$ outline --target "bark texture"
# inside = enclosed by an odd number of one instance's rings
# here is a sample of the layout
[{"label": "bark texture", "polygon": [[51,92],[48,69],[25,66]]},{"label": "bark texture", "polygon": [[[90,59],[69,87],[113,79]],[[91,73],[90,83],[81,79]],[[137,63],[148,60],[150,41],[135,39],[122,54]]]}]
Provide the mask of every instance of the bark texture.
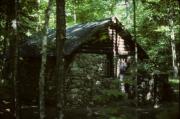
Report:
[{"label": "bark texture", "polygon": [[134,53],[135,57],[134,55],[135,59],[135,68],[136,66],[135,71],[135,76],[136,74],[135,79],[136,81],[135,86],[135,90],[136,102],[136,106],[138,106],[138,94],[137,89],[138,91],[138,85],[137,80],[138,80],[137,76],[138,68],[137,70],[138,62],[138,50],[136,40],[137,40],[136,29],[136,0],[133,0],[133,18],[134,30],[134,34],[135,48],[135,55]]},{"label": "bark texture", "polygon": [[46,117],[45,112],[45,73],[46,69],[47,57],[47,46],[48,32],[50,12],[51,10],[53,0],[49,0],[48,2],[48,6],[46,10],[45,11],[45,21],[44,26],[42,30],[42,44],[41,51],[42,55],[41,60],[40,78],[39,79],[39,107],[40,119],[45,119],[45,115]]},{"label": "bark texture", "polygon": [[172,59],[173,73],[174,78],[177,78],[178,76],[178,71],[177,58],[176,49],[175,36],[175,32],[173,27],[174,25],[173,20],[170,20],[170,29],[171,29],[170,33],[171,45]]},{"label": "bark texture", "polygon": [[63,53],[63,49],[66,33],[66,29],[65,12],[65,0],[56,0],[56,55],[56,72],[57,88],[57,118],[59,119],[63,119],[64,115],[63,111],[64,105],[64,82],[65,78],[64,63],[65,61]]},{"label": "bark texture", "polygon": [[18,90],[19,82],[17,78],[18,70],[18,43],[19,39],[18,34],[19,13],[18,15],[19,9],[18,10],[19,4],[19,0],[12,0],[14,1],[9,0],[8,2],[8,6],[9,6],[7,10],[7,14],[9,23],[8,24],[9,30],[8,30],[10,34],[9,35],[9,45],[10,43],[9,50],[9,55],[8,59],[9,71],[9,77],[8,77],[13,83],[13,89],[14,107],[14,114],[16,119],[20,119],[20,110],[19,95]]}]

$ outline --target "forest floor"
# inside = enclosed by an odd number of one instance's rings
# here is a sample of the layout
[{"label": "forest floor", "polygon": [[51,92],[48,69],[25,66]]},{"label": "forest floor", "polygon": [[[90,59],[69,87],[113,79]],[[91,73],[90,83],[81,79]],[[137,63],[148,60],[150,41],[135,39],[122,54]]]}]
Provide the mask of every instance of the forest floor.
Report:
[{"label": "forest floor", "polygon": [[[175,95],[173,99],[173,101],[169,102],[159,103],[161,104],[155,105],[158,107],[155,107],[151,105],[137,106],[135,101],[126,98],[122,100],[117,101],[117,100],[104,105],[94,105],[90,107],[81,107],[68,109],[68,107],[65,111],[65,119],[179,119],[179,94],[178,96],[179,91],[179,87],[177,82],[175,81],[171,81],[171,85],[175,93]],[[0,90],[0,119],[14,119],[13,116],[13,107],[12,100],[11,96],[7,95],[8,93],[9,92],[5,91]],[[22,105],[21,108],[21,119],[39,119],[38,105]],[[46,119],[54,119],[56,116],[56,106],[54,105],[47,105],[46,108]],[[5,97],[7,98],[2,98]]]},{"label": "forest floor", "polygon": [[[179,119],[178,114],[179,116],[179,103],[176,101],[167,103],[159,104],[159,108],[155,108],[152,106],[141,106],[136,107],[134,104],[134,101],[130,100],[122,100],[118,102],[111,102],[110,104],[104,105],[99,105],[87,108],[88,107],[80,107],[76,108],[66,109],[65,114],[65,119]],[[39,116],[38,107],[37,105],[31,106],[33,105],[23,105],[21,108],[21,119],[39,119],[38,114]],[[13,119],[13,115],[10,109],[12,105],[9,103],[8,105],[8,101],[6,101],[2,102],[7,104],[5,105],[9,107],[4,107],[4,110],[0,110],[0,119]],[[47,105],[46,110],[46,115],[47,119],[54,119],[56,115],[56,106],[51,105]]]},{"label": "forest floor", "polygon": [[[66,109],[65,114],[65,119],[179,119],[178,114],[178,103],[176,102],[171,103],[161,104],[159,108],[156,108],[156,109],[151,106],[147,106],[135,107],[137,106],[123,104],[123,102],[113,102],[113,103],[106,105],[88,108],[91,110],[91,113],[88,112],[90,112],[86,107],[70,109]],[[21,109],[21,119],[39,119],[38,114],[38,106],[23,106]],[[54,119],[56,115],[56,107],[51,105],[46,107],[46,119]],[[1,113],[0,115],[0,119],[13,119],[13,116],[11,112],[9,111],[10,112],[6,112],[2,115]],[[127,100],[126,103],[128,102]]]}]

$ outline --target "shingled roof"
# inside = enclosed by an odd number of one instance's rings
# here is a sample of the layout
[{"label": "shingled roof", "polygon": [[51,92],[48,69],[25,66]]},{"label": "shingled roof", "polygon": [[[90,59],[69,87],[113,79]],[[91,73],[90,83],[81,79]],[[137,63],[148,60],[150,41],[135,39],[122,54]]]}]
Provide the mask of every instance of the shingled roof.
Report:
[{"label": "shingled roof", "polygon": [[[64,54],[66,55],[70,55],[74,52],[81,46],[85,43],[90,42],[96,40],[100,40],[96,38],[96,34],[99,32],[107,32],[110,25],[111,27],[112,23],[113,25],[112,18],[108,18],[106,19],[89,23],[76,25],[72,27],[66,29],[66,40],[64,46]],[[20,46],[20,55],[26,57],[35,57],[40,55],[41,39],[42,39],[40,33],[37,33],[31,37],[22,44]],[[55,40],[56,34],[55,30],[51,29],[48,34],[48,55],[51,56],[55,56]],[[129,32],[127,32],[120,23],[119,21],[118,23],[116,23],[118,30],[118,32],[122,35],[120,36],[128,42],[131,42],[133,48],[133,46],[134,42]],[[147,57],[147,55],[143,49],[138,45],[138,50],[144,54],[145,57]]]}]

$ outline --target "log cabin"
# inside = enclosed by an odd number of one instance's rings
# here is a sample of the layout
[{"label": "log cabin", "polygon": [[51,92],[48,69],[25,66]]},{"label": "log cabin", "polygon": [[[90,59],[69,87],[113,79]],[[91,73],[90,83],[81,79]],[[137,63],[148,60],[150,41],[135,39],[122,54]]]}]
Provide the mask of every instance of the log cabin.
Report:
[{"label": "log cabin", "polygon": [[[109,18],[88,23],[83,24],[79,24],[66,29],[66,39],[63,50],[65,61],[66,59],[65,69],[67,69],[73,61],[75,56],[80,53],[87,53],[105,55],[107,63],[106,62],[105,77],[118,77],[119,73],[119,64],[121,59],[126,60],[127,62],[128,57],[134,57],[135,53],[135,46],[137,46],[137,52],[139,61],[140,60],[148,59],[148,56],[141,46],[136,42],[131,35],[118,20],[115,16],[111,18]],[[20,90],[21,100],[23,105],[23,101],[32,103],[37,102],[38,92],[38,82],[40,69],[41,57],[41,32],[33,35],[19,45],[19,66],[18,72],[19,72],[18,76],[21,84],[19,89],[27,89],[25,90]],[[55,42],[56,38],[56,33],[54,29],[50,29],[48,33],[47,59],[46,72],[46,83],[49,85],[53,82],[55,69],[56,50],[56,46]],[[48,93],[48,97],[54,97],[55,93]],[[48,87],[49,90],[52,87]],[[28,97],[24,96],[28,94]]]}]

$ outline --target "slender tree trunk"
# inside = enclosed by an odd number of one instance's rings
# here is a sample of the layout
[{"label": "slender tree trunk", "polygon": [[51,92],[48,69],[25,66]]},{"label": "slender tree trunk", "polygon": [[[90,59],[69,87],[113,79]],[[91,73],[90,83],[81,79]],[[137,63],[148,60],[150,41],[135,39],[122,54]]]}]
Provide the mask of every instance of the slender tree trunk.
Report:
[{"label": "slender tree trunk", "polygon": [[111,2],[110,10],[111,16],[114,16],[114,8],[116,4],[116,2],[117,1],[113,0]]},{"label": "slender tree trunk", "polygon": [[77,18],[75,6],[74,5],[73,12],[73,16],[74,24],[78,23],[77,22]]},{"label": "slender tree trunk", "polygon": [[17,74],[18,68],[18,39],[19,41],[18,32],[18,25],[19,21],[18,16],[19,18],[18,13],[19,8],[18,10],[19,1],[17,0],[10,1],[12,0],[8,1],[9,3],[9,10],[8,15],[10,15],[9,18],[11,22],[12,23],[9,23],[10,30],[10,34],[8,35],[10,35],[9,40],[10,38],[9,56],[10,63],[9,67],[10,65],[10,75],[9,75],[13,82],[14,96],[14,105],[15,113],[14,111],[15,115],[14,113],[16,119],[20,119],[20,111],[19,94],[18,90],[19,82],[17,76],[18,72]]},{"label": "slender tree trunk", "polygon": [[[7,34],[9,29],[8,26],[9,20],[7,16],[6,18],[6,25],[5,26],[3,36],[4,34],[4,38],[2,42],[2,50],[3,48],[2,54],[3,56],[1,65],[2,65],[0,68],[1,68],[0,71],[1,69],[0,74],[1,72],[0,76],[0,80],[3,81],[7,78],[5,76],[5,72],[6,68],[5,70],[6,65],[5,67],[6,62],[6,58],[5,54],[6,55],[7,48],[8,36],[7,38],[8,34]],[[9,12],[6,12],[6,16],[7,14]]]},{"label": "slender tree trunk", "polygon": [[38,22],[36,27],[36,31],[39,32],[42,30],[41,23],[42,23],[41,18],[41,14],[40,16],[41,12],[41,8],[40,10],[41,2],[43,0],[37,0],[37,5],[38,3],[37,7],[39,16],[38,17]]},{"label": "slender tree trunk", "polygon": [[[125,0],[126,12],[126,18],[128,18],[128,11],[129,7],[128,9],[129,4],[128,0]],[[128,20],[127,19],[127,21],[128,21]]]},{"label": "slender tree trunk", "polygon": [[65,0],[56,0],[56,71],[57,87],[57,118],[59,119],[63,119],[64,115],[63,113],[64,103],[64,82],[65,78],[64,65],[64,60],[63,49],[65,38],[66,33],[65,28],[66,30],[65,12]]},{"label": "slender tree trunk", "polygon": [[45,115],[46,117],[45,112],[45,75],[47,74],[45,74],[47,59],[47,47],[48,31],[48,27],[50,14],[50,10],[52,5],[53,0],[49,0],[47,9],[45,11],[45,21],[42,33],[42,46],[41,51],[42,55],[41,60],[40,78],[39,79],[39,107],[40,119],[45,119]]},{"label": "slender tree trunk", "polygon": [[74,1],[73,12],[73,16],[74,24],[78,23],[77,22],[76,7],[77,3],[76,5],[77,1],[75,0]]},{"label": "slender tree trunk", "polygon": [[135,50],[135,55],[134,53],[135,57],[135,68],[136,66],[135,71],[135,79],[136,81],[135,86],[135,90],[136,102],[136,106],[138,106],[138,83],[137,82],[138,78],[137,73],[138,75],[137,71],[138,73],[137,65],[138,67],[138,54],[137,43],[135,42],[137,42],[136,27],[136,0],[133,0],[133,17],[134,31],[134,36]]},{"label": "slender tree trunk", "polygon": [[178,76],[178,72],[177,57],[176,51],[175,36],[175,32],[173,26],[174,25],[173,20],[170,20],[170,25],[171,33],[170,31],[171,44],[172,58],[173,73],[174,78],[177,78]]},{"label": "slender tree trunk", "polygon": [[137,45],[136,41],[137,43],[137,37],[136,33],[137,35],[136,30],[136,2],[137,1],[133,0],[133,16],[134,14],[133,18],[134,30],[134,34],[135,48],[135,61],[137,65],[138,61],[138,56]]}]

